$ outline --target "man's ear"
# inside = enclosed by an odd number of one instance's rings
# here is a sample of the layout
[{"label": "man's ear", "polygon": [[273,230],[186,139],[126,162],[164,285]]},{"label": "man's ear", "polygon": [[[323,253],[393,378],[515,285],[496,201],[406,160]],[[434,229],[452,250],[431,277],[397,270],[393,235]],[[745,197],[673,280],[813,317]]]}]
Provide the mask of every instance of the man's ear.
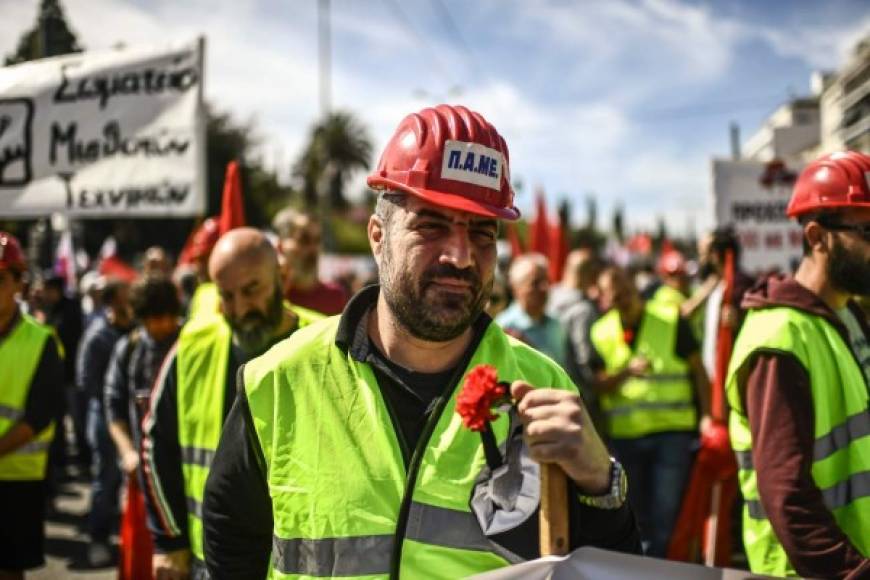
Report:
[{"label": "man's ear", "polygon": [[385,233],[383,221],[379,216],[373,214],[370,218],[367,227],[367,233],[372,253],[378,263],[384,241],[384,233]]},{"label": "man's ear", "polygon": [[818,252],[823,253],[827,253],[829,250],[827,241],[826,230],[814,220],[811,220],[803,226],[803,233],[808,244],[814,253]]}]

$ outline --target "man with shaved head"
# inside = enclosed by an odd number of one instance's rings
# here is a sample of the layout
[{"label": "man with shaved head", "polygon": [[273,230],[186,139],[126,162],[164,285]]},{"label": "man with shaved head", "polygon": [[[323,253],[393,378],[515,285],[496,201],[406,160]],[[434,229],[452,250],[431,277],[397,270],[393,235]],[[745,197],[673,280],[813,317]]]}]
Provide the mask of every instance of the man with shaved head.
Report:
[{"label": "man with shaved head", "polygon": [[251,228],[238,228],[222,236],[213,249],[208,264],[209,276],[216,285],[220,296],[220,314],[198,316],[186,324],[164,363],[156,380],[149,413],[144,420],[143,464],[149,520],[155,545],[153,567],[156,579],[206,578],[202,541],[202,500],[205,483],[226,415],[235,396],[234,380],[237,369],[246,361],[264,352],[273,344],[320,316],[313,312],[286,304],[283,300],[276,252],[263,233]]}]

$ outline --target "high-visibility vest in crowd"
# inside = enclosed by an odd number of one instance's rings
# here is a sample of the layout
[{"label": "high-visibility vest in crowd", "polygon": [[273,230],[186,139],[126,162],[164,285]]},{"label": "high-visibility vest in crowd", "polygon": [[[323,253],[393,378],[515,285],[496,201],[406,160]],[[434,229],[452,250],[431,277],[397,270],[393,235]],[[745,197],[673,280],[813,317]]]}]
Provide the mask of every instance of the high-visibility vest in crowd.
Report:
[{"label": "high-visibility vest in crowd", "polygon": [[668,304],[674,306],[679,306],[688,299],[687,297],[680,291],[666,284],[662,284],[652,296],[651,301],[663,304]]},{"label": "high-visibility vest in crowd", "polygon": [[[263,452],[274,521],[271,578],[330,576],[376,578],[460,578],[509,565],[507,560],[495,552],[469,507],[473,486],[486,462],[479,434],[464,428],[455,407],[461,380],[437,400],[406,472],[397,432],[371,367],[358,361],[334,343],[340,318],[336,316],[302,330],[245,366],[244,384],[257,437]],[[490,324],[463,375],[481,362],[496,367],[500,381],[527,380],[531,385],[577,391],[564,371],[552,361],[521,342],[506,336],[497,324]],[[492,425],[497,441],[505,441],[509,420],[504,413]]]},{"label": "high-visibility vest in crowd", "polygon": [[675,306],[647,301],[644,307],[644,314],[632,349],[626,344],[619,312],[613,308],[592,325],[591,339],[609,374],[614,374],[623,369],[634,356],[644,356],[650,363],[649,374],[641,378],[628,378],[616,391],[600,396],[601,408],[607,419],[608,433],[611,438],[632,439],[655,433],[669,431],[691,431],[697,427],[697,414],[694,402],[692,384],[689,379],[687,363],[675,354],[679,312]]},{"label": "high-visibility vest in crowd", "polygon": [[[179,336],[176,364],[177,370],[177,398],[178,432],[188,516],[188,534],[192,555],[204,561],[202,507],[205,485],[211,463],[218,444],[224,420],[225,393],[230,357],[232,330],[221,315],[201,317],[186,323]],[[298,316],[300,328],[323,317],[308,310],[285,304]]]},{"label": "high-visibility vest in crowd", "polygon": [[217,286],[214,282],[202,282],[196,288],[190,302],[188,310],[188,320],[192,320],[204,316],[220,315],[220,298]]},{"label": "high-visibility vest in crowd", "polygon": [[[0,342],[0,436],[6,433],[23,418],[26,404],[32,380],[37,370],[46,342],[53,337],[53,331],[22,312],[21,318],[9,335]],[[0,458],[0,480],[37,481],[44,479],[47,463],[48,449],[54,433],[54,422],[38,433],[32,440],[10,453]]]},{"label": "high-visibility vest in crowd", "polygon": [[727,380],[727,396],[732,409],[729,426],[731,442],[738,459],[738,477],[745,502],[743,528],[745,549],[753,572],[780,576],[796,574],[762,507],[752,462],[752,436],[741,396],[753,354],[760,351],[784,353],[796,357],[809,375],[814,416],[814,447],[811,474],[837,524],[864,556],[870,556],[870,397],[865,376],[852,351],[835,327],[823,318],[787,306],[750,310],[735,344]]}]

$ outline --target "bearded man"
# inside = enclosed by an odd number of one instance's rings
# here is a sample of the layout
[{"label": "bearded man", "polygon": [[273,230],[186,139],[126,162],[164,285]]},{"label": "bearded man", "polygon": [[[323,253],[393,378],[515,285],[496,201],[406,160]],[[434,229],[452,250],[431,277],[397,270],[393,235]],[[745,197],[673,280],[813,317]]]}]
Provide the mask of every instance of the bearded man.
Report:
[{"label": "bearded man", "polygon": [[826,155],[807,165],[798,178],[786,212],[802,226],[805,253],[793,277],[770,276],[744,296],[742,306],[749,310],[733,350],[726,387],[731,408],[730,437],[739,465],[738,475],[744,501],[743,536],[751,571],[768,575],[837,578],[870,578],[870,336],[866,318],[852,298],[870,295],[870,156],[854,151]]},{"label": "bearded man", "polygon": [[[638,531],[625,498],[625,476],[596,433],[575,386],[557,363],[503,332],[484,311],[494,279],[499,219],[518,219],[509,178],[507,145],[489,121],[463,107],[442,105],[405,117],[367,183],[380,192],[376,210],[368,224],[368,239],[379,268],[379,284],[359,291],[342,313],[308,327],[241,369],[237,401],[227,420],[207,485],[204,507],[207,567],[214,578],[306,577],[425,578],[460,578],[538,556],[539,463],[557,463],[569,477],[570,548],[586,545],[639,551]],[[517,408],[493,421],[490,441],[463,427],[455,408],[459,386],[468,372],[482,362],[494,366],[500,379],[509,383]],[[498,512],[515,517],[495,517],[481,485],[496,472],[511,474],[522,487],[506,484]],[[514,461],[498,459],[500,443],[507,450],[521,449]]]},{"label": "bearded man", "polygon": [[235,397],[234,381],[237,369],[246,361],[264,352],[272,345],[321,316],[283,303],[276,251],[265,236],[253,228],[238,228],[226,233],[216,244],[209,259],[209,274],[219,292],[221,313],[192,318],[184,327],[158,373],[149,413],[144,420],[143,473],[146,486],[146,502],[155,548],[153,560],[154,576],[159,579],[206,578],[202,540],[202,499],[205,483],[224,420]]}]

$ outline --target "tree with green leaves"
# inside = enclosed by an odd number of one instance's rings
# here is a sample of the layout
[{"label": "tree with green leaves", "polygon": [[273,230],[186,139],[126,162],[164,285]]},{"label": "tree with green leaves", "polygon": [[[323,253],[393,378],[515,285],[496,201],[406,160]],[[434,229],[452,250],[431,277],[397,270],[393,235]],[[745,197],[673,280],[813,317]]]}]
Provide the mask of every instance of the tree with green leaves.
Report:
[{"label": "tree with green leaves", "polygon": [[42,0],[34,27],[22,34],[15,52],[5,57],[5,64],[10,65],[47,57],[80,52],[82,49],[67,22],[59,0]]},{"label": "tree with green leaves", "polygon": [[371,164],[373,146],[366,127],[349,112],[332,112],[324,119],[315,124],[311,132],[308,144],[293,169],[294,176],[300,181],[300,188],[306,208],[316,208],[320,199],[333,209],[345,208],[347,204],[344,188],[352,172],[359,169],[368,169]]}]

